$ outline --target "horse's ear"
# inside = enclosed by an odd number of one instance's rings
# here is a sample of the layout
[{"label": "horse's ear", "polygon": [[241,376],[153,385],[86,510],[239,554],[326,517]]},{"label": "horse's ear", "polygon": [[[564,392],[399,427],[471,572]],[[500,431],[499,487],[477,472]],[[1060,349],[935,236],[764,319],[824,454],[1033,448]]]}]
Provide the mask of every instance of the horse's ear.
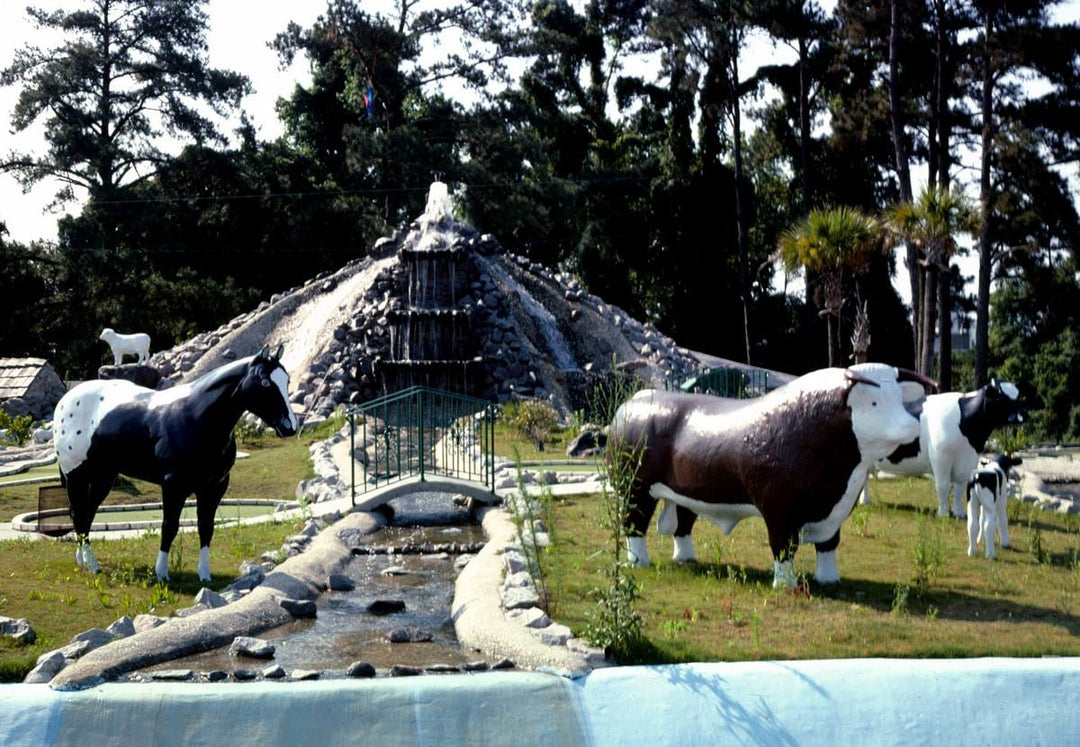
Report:
[{"label": "horse's ear", "polygon": [[283,352],[283,348],[284,348],[283,344],[279,344],[279,345],[272,357],[272,360],[277,361],[281,359]]},{"label": "horse's ear", "polygon": [[269,359],[269,345],[265,345],[256,357],[258,359]]}]

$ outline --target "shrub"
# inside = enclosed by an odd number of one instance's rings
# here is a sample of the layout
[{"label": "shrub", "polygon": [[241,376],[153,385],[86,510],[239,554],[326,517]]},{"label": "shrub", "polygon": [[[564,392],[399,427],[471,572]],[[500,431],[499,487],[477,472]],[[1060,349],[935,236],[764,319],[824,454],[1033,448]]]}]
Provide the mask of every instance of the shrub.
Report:
[{"label": "shrub", "polygon": [[508,425],[522,437],[535,444],[538,451],[543,451],[544,445],[558,424],[558,414],[550,404],[541,400],[532,399],[517,403],[516,407],[508,407],[504,412]]},{"label": "shrub", "polygon": [[13,416],[0,409],[0,430],[7,430],[6,440],[18,446],[23,446],[29,442],[32,436],[33,430],[33,419],[30,415],[20,416]]}]

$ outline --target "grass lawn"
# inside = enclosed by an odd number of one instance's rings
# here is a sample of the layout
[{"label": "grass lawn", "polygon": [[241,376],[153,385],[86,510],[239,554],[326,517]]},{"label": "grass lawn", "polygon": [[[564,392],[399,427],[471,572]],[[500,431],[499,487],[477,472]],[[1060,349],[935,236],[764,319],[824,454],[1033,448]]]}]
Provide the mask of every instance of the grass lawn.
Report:
[{"label": "grass lawn", "polygon": [[[93,627],[105,628],[119,617],[147,612],[168,616],[175,609],[189,606],[203,584],[197,579],[198,538],[196,533],[181,532],[172,546],[169,584],[159,583],[153,573],[160,538],[155,530],[137,538],[95,541],[95,552],[103,570],[94,577],[78,570],[74,562],[74,542],[24,539],[0,542],[0,616],[28,619],[38,636],[36,644],[18,647],[10,638],[0,638],[0,681],[20,681],[41,654],[66,644],[72,636]],[[294,500],[297,482],[312,475],[308,447],[312,441],[325,438],[335,429],[331,424],[299,439],[264,438],[241,444],[252,457],[237,462],[231,474],[231,485],[225,497]],[[212,589],[220,590],[235,578],[242,560],[257,560],[264,551],[279,548],[285,538],[300,529],[299,520],[217,528],[211,548]],[[13,516],[36,508],[37,485],[15,488],[0,488],[0,520],[7,521]],[[160,489],[155,485],[121,479],[106,503],[160,502]],[[236,513],[236,507],[223,507],[218,516],[228,518]]]},{"label": "grass lawn", "polygon": [[[936,519],[932,483],[926,478],[883,480],[874,485],[874,504],[858,508],[844,526],[837,560],[843,581],[835,588],[813,583],[814,547],[802,546],[796,557],[796,570],[809,581],[797,592],[772,590],[772,561],[762,520],[746,519],[727,537],[707,521],[699,521],[693,534],[699,563],[678,566],[671,561],[672,541],[650,529],[647,542],[654,566],[630,571],[642,588],[638,605],[647,639],[639,658],[650,663],[723,660],[866,657],[946,657],[1079,655],[1080,646],[1080,519],[1041,512],[1014,500],[1011,504],[1011,549],[1000,550],[997,561],[968,557],[965,522]],[[600,525],[599,495],[554,499],[554,547],[542,557],[554,600],[554,617],[581,634],[595,608],[593,590],[604,581],[600,565],[611,560]],[[921,594],[916,579],[920,570],[927,581]]]}]

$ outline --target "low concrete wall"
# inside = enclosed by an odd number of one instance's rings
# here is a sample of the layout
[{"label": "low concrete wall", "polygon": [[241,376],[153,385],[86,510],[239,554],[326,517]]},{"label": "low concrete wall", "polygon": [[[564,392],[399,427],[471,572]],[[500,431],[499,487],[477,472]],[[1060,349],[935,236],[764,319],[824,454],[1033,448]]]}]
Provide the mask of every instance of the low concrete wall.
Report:
[{"label": "low concrete wall", "polygon": [[1066,744],[1080,735],[1080,658],[1043,659],[905,660],[856,660],[701,664],[603,669],[576,681],[537,673],[501,673],[366,680],[233,684],[109,684],[82,692],[58,692],[39,685],[0,685],[0,742],[9,745],[97,744],[117,738],[136,744],[228,743],[274,745],[353,743],[439,745],[476,744],[598,745],[653,744]]}]

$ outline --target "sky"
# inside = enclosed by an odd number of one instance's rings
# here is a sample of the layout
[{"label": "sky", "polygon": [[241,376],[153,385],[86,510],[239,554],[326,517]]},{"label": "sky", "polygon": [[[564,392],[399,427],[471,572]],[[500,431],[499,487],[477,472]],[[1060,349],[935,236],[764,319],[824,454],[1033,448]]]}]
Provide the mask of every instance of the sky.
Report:
[{"label": "sky", "polygon": [[[210,0],[206,6],[209,21],[208,58],[212,66],[237,71],[249,77],[255,90],[242,102],[261,139],[272,140],[282,132],[275,111],[275,100],[289,94],[297,83],[306,84],[310,79],[306,62],[298,58],[289,69],[281,69],[276,54],[266,45],[292,21],[306,28],[326,9],[326,3],[319,0]],[[46,208],[55,194],[55,186],[44,181],[25,194],[12,175],[0,174],[0,220],[5,223],[12,241],[28,242],[39,239],[56,240],[56,219],[65,212],[78,211],[78,204],[70,202],[62,212],[47,212]],[[48,9],[79,7],[79,0],[0,0],[0,68],[7,68],[18,46],[33,44],[47,49],[54,42],[33,27],[24,10],[28,4]],[[0,154],[16,150],[32,151],[43,146],[41,127],[35,127],[18,134],[11,133],[10,117],[18,95],[18,86],[0,88]],[[793,58],[793,52],[784,46],[774,47],[768,41],[752,39],[740,67],[744,76],[764,62],[775,63]],[[1058,20],[1080,21],[1080,0],[1070,0],[1059,11]],[[977,260],[969,257],[961,260],[961,270],[968,275],[975,275]],[[364,4],[371,13],[391,6],[391,0],[375,0]],[[909,292],[904,281],[896,284],[905,303],[909,302]],[[798,292],[798,280],[788,286],[789,292]],[[915,167],[912,174],[924,176],[925,168]],[[906,273],[897,272],[901,280]]]}]

